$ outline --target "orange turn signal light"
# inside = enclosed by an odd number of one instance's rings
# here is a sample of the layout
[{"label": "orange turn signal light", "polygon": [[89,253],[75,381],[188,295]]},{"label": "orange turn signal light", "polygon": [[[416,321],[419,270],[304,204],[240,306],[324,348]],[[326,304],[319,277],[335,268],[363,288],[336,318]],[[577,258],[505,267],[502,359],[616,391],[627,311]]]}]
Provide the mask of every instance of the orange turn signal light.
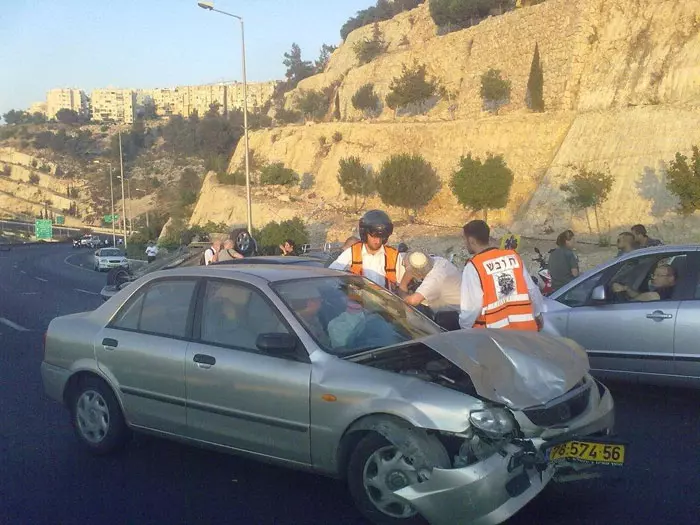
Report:
[{"label": "orange turn signal light", "polygon": [[333,402],[337,401],[337,397],[335,395],[329,394],[324,394],[321,396],[322,400],[329,402]]}]

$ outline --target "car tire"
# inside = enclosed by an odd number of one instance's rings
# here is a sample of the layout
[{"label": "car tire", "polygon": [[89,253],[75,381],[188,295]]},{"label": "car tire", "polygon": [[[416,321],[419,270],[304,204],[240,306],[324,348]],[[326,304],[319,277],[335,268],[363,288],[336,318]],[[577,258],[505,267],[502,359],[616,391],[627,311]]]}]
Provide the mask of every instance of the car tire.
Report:
[{"label": "car tire", "polygon": [[111,388],[103,380],[93,377],[81,381],[75,389],[71,398],[70,410],[73,427],[78,439],[93,455],[106,455],[120,450],[126,443],[130,433],[125,421],[119,404]]},{"label": "car tire", "polygon": [[[366,486],[365,479],[377,465],[377,459],[385,455],[393,455],[398,452],[395,446],[378,433],[370,432],[360,441],[351,454],[347,471],[347,479],[350,492],[356,506],[363,516],[376,525],[427,525],[427,521],[422,518],[415,510],[399,502],[387,505],[383,511],[374,503],[370,493],[375,491],[377,499],[381,492],[380,488]],[[411,466],[405,463],[405,473],[399,469],[394,472],[400,478],[410,471]],[[391,488],[384,482],[384,487],[387,491],[396,490],[402,487]],[[403,517],[399,517],[400,514],[407,514]]]},{"label": "car tire", "polygon": [[120,286],[125,283],[129,281],[130,273],[127,269],[123,268],[114,268],[109,270],[107,277],[107,286]]},{"label": "car tire", "polygon": [[256,248],[256,244],[252,236],[248,230],[244,228],[236,228],[231,231],[229,236],[234,242],[234,249],[245,257],[249,257],[255,254]]}]

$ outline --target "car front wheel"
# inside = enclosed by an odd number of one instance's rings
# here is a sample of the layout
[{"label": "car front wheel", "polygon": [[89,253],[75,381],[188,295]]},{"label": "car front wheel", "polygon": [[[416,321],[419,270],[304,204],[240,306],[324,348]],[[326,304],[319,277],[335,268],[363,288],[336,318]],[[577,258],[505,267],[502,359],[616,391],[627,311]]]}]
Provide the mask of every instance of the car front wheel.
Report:
[{"label": "car front wheel", "polygon": [[419,476],[417,471],[396,447],[379,434],[369,433],[359,443],[352,454],[348,466],[348,483],[351,494],[358,509],[367,519],[378,525],[423,525],[427,523],[412,506],[394,495],[395,491],[419,482]]},{"label": "car front wheel", "polygon": [[111,389],[102,380],[95,378],[89,378],[82,381],[76,389],[72,397],[71,410],[73,427],[79,440],[91,453],[98,455],[108,454],[119,450],[126,442],[129,432],[118,402]]}]

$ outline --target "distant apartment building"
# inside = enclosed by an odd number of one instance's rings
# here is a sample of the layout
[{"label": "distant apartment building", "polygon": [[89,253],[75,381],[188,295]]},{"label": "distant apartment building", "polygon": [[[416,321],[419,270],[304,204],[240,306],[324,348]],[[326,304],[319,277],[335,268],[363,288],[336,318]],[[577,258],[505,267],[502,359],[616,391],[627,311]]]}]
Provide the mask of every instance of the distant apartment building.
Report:
[{"label": "distant apartment building", "polygon": [[89,113],[88,98],[84,91],[77,89],[63,88],[53,89],[47,92],[46,111],[47,118],[55,118],[59,110],[64,109],[72,110],[83,116],[87,116]]},{"label": "distant apartment building", "polygon": [[[249,111],[256,111],[263,107],[272,97],[278,82],[272,80],[271,82],[251,83],[247,85],[247,101]],[[244,105],[243,84],[237,82],[232,84],[227,85],[227,107],[230,109],[242,109]]]},{"label": "distant apartment building", "polygon": [[45,102],[36,102],[30,105],[28,112],[33,115],[33,114],[38,113],[45,115],[47,114],[47,103]]},{"label": "distant apartment building", "polygon": [[121,89],[108,88],[104,89],[95,89],[92,93],[92,120],[98,122],[107,121],[116,122],[133,123],[135,119],[136,103],[136,94],[134,90],[128,89]]}]

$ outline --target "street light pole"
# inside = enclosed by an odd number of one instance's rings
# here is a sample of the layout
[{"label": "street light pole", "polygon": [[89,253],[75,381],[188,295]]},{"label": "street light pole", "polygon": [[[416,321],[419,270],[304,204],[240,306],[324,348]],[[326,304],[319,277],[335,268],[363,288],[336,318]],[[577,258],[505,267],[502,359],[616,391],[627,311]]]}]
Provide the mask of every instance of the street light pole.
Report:
[{"label": "street light pole", "polygon": [[130,189],[130,179],[126,179],[127,185],[127,189],[129,204],[129,230],[133,235],[133,216],[132,201]]},{"label": "street light pole", "polygon": [[230,13],[215,9],[212,1],[199,1],[198,6],[204,9],[215,12],[238,19],[241,27],[242,55],[243,94],[244,128],[245,162],[246,190],[247,212],[247,223],[248,231],[252,233],[252,207],[250,177],[250,163],[248,125],[247,75],[246,74],[246,58],[245,45],[244,22],[242,17]]},{"label": "street light pole", "polygon": [[114,203],[113,180],[112,164],[110,162],[109,166],[110,182],[111,204],[111,213],[112,235],[113,239],[112,246],[116,247],[116,239],[115,222],[114,218],[115,214]]},{"label": "street light pole", "polygon": [[119,142],[120,164],[120,172],[122,200],[122,220],[124,243],[124,247],[126,251],[128,246],[127,244],[126,221],[126,211],[125,200],[124,183],[123,162],[122,147],[121,132],[119,132]]}]

